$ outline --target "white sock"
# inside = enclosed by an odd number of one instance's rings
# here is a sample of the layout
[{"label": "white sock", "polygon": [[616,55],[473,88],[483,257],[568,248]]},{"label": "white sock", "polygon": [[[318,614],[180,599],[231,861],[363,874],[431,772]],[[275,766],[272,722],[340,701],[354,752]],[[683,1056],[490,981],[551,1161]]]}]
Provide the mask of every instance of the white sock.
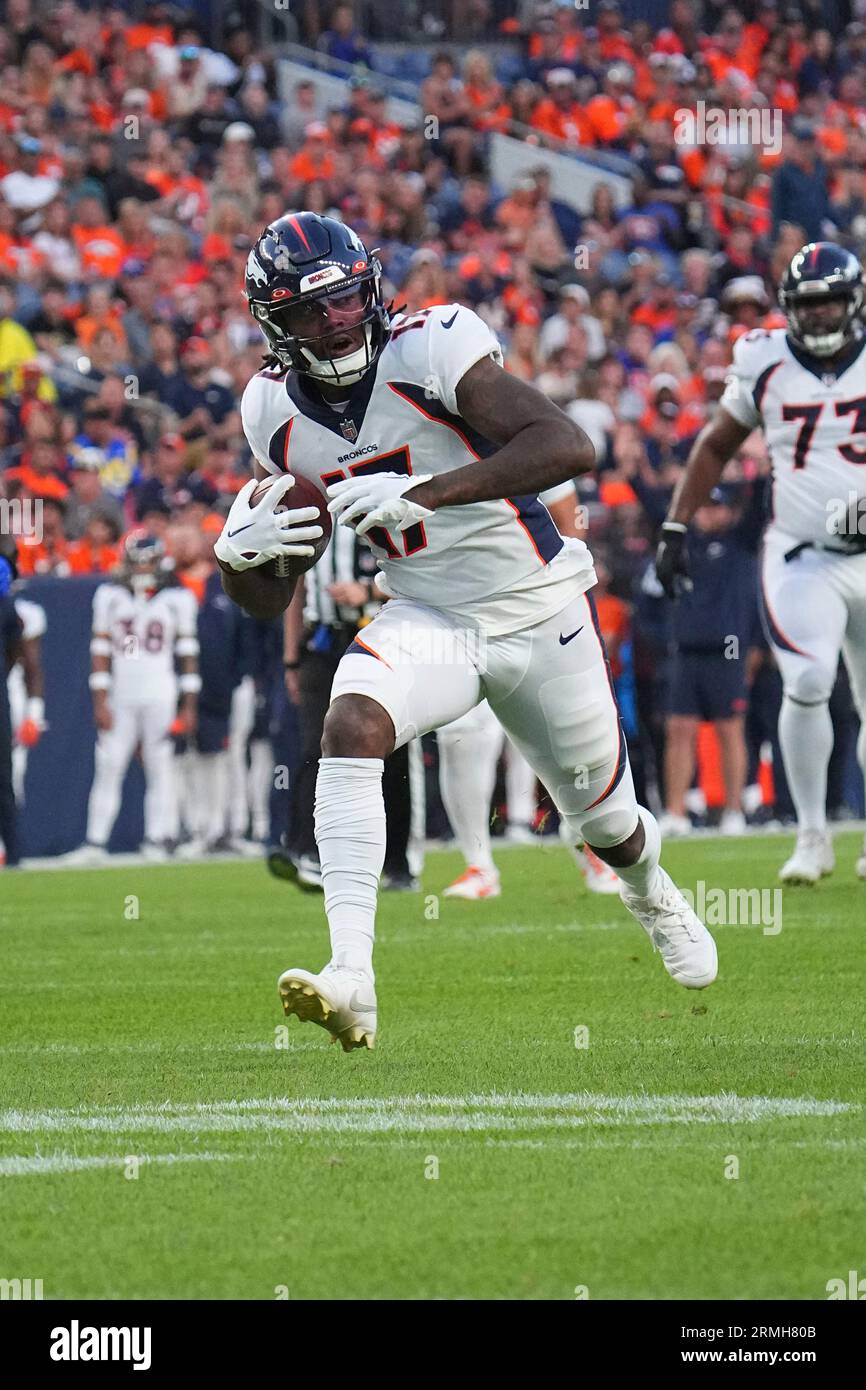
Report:
[{"label": "white sock", "polygon": [[315,832],[321,866],[326,912],[330,930],[333,964],[371,974],[378,886],[385,856],[386,826],[382,787],[383,759],[323,758],[319,760],[315,802]]},{"label": "white sock", "polygon": [[826,808],[827,770],[833,746],[833,732],[832,721],[827,703],[805,705],[796,703],[785,695],[782,704],[778,729],[785,770],[792,798],[797,813],[798,831],[826,831]]},{"label": "white sock", "polygon": [[661,837],[659,827],[652,813],[645,808],[638,806],[638,813],[645,830],[645,845],[637,862],[629,866],[615,868],[616,875],[627,884],[634,895],[642,899],[652,899],[657,889],[658,872],[661,847]]},{"label": "white sock", "polygon": [[490,808],[502,735],[499,729],[485,730],[439,735],[439,777],[442,800],[460,849],[468,865],[491,871],[495,868],[490,845]]}]

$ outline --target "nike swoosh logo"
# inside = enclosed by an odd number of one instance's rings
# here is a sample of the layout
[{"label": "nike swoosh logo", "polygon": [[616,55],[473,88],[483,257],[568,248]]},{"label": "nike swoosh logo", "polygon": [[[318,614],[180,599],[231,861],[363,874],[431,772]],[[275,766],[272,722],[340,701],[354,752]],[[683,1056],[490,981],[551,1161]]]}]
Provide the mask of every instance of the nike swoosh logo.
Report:
[{"label": "nike swoosh logo", "polygon": [[231,532],[227,532],[227,538],[231,539],[242,532],[254,525],[254,521],[253,523],[249,523]]},{"label": "nike swoosh logo", "polygon": [[568,636],[559,635],[559,642],[562,646],[568,643],[582,631],[584,625]]},{"label": "nike swoosh logo", "polygon": [[457,310],[448,321],[440,321],[443,328],[447,330],[452,326],[458,314],[459,310]]},{"label": "nike swoosh logo", "polygon": [[366,1002],[359,1000],[356,992],[350,1000],[350,1008],[357,1012],[364,1012],[375,1011],[376,1006],[374,1002]]}]

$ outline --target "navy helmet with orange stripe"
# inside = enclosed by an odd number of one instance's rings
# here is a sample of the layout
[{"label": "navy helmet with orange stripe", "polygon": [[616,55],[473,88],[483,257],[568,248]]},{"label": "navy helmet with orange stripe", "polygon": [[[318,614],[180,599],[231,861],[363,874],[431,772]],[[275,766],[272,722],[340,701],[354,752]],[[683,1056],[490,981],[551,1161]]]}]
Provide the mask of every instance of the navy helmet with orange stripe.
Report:
[{"label": "navy helmet with orange stripe", "polygon": [[779,291],[779,301],[787,317],[791,339],[816,357],[834,357],[863,335],[862,316],[866,291],[861,265],[853,253],[833,242],[808,243],[795,254],[783,277]]},{"label": "navy helmet with orange stripe", "polygon": [[387,341],[390,321],[382,298],[381,265],[374,250],[371,254],[353,230],[334,218],[305,211],[285,214],[263,230],[248,257],[244,286],[250,311],[264,333],[272,354],[284,365],[324,383],[350,386],[372,368]]}]

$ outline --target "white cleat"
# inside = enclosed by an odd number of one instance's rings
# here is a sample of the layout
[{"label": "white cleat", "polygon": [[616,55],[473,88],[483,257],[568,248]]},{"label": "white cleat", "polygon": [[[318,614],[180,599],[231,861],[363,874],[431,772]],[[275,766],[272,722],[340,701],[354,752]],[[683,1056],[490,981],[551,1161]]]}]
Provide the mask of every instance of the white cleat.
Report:
[{"label": "white cleat", "polygon": [[613,870],[598,857],[588,846],[584,845],[582,851],[578,851],[579,856],[582,860],[581,870],[587,889],[594,893],[604,895],[611,895],[619,892],[620,880]]},{"label": "white cleat", "polygon": [[63,855],[60,861],[64,866],[73,867],[99,867],[109,862],[110,858],[107,849],[103,846],[89,843],[85,843],[74,850]]},{"label": "white cleat", "polygon": [[143,861],[151,863],[164,863],[168,861],[169,855],[165,845],[163,843],[144,840],[140,847],[139,854]]},{"label": "white cleat", "polygon": [[662,839],[681,837],[691,834],[692,830],[692,823],[688,816],[666,811],[660,817],[658,823]]},{"label": "white cleat", "polygon": [[504,837],[507,843],[518,845],[538,844],[538,839],[529,823],[515,821],[508,824]]},{"label": "white cleat", "polygon": [[288,969],[279,978],[278,987],[283,1009],[287,1016],[294,1015],[302,1022],[313,1022],[325,1028],[331,1035],[332,1041],[339,1041],[345,1052],[364,1047],[372,1050],[375,1043],[377,1020],[377,1004],[373,982],[365,972],[327,965],[319,975],[300,969]]},{"label": "white cleat", "polygon": [[625,905],[641,924],[662,957],[666,970],[675,981],[687,988],[700,989],[711,985],[717,976],[718,961],[715,943],[711,935],[667,873],[660,867],[658,887],[652,900],[642,899],[633,894],[624,881],[620,886],[620,895]]},{"label": "white cleat", "polygon": [[722,836],[740,836],[746,834],[748,829],[745,816],[741,810],[725,810],[722,815],[719,828]]},{"label": "white cleat", "polygon": [[458,878],[443,891],[443,896],[468,900],[476,900],[501,896],[500,874],[495,868],[491,870],[470,865]]},{"label": "white cleat", "polygon": [[798,833],[795,851],[779,871],[779,879],[784,883],[792,885],[813,885],[819,881],[821,877],[831,873],[836,865],[831,839],[826,832],[813,830]]}]

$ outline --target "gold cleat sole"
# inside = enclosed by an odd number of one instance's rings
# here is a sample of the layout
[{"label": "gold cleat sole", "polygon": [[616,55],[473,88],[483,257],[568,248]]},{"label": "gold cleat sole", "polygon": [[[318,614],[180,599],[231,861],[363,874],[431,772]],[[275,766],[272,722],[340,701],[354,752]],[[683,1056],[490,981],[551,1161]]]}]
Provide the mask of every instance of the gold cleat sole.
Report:
[{"label": "gold cleat sole", "polygon": [[374,1049],[375,1035],[359,1024],[351,1025],[341,1032],[337,1032],[329,1021],[335,1012],[329,1002],[308,983],[300,981],[288,981],[278,987],[285,1016],[296,1016],[300,1022],[313,1022],[329,1032],[332,1042],[339,1042],[346,1053],[358,1048]]}]

